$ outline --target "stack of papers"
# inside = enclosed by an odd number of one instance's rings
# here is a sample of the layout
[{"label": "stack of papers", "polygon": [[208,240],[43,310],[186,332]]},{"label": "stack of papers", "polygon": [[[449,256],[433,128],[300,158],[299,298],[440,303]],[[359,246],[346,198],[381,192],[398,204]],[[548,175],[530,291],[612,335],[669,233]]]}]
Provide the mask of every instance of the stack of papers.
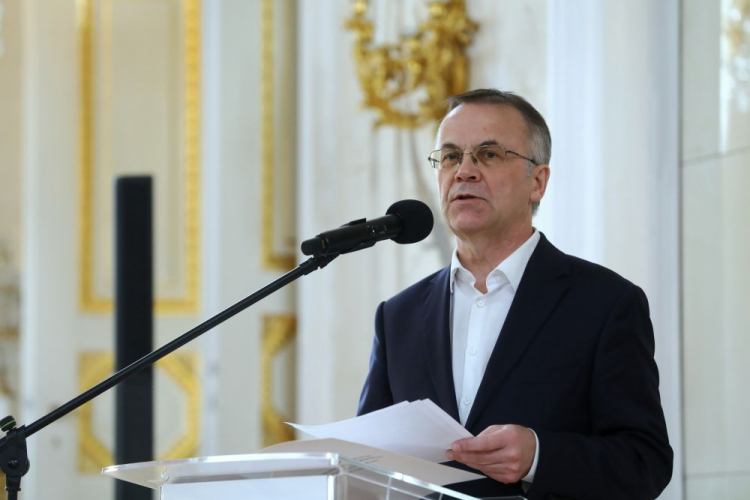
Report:
[{"label": "stack of papers", "polygon": [[265,449],[260,453],[335,453],[355,461],[363,463],[384,471],[392,471],[407,475],[428,483],[441,486],[484,478],[481,475],[424,460],[407,456],[360,444],[334,439],[314,439],[302,441],[289,441]]},{"label": "stack of papers", "polygon": [[445,452],[455,440],[473,437],[466,429],[430,400],[421,400],[414,402],[404,402],[358,417],[328,424],[312,426],[288,423],[299,430],[318,439],[287,442],[264,449],[262,453],[305,452],[330,452],[385,470],[398,472],[440,486],[483,478],[484,476],[438,464],[446,461]]},{"label": "stack of papers", "polygon": [[445,452],[455,440],[473,437],[466,429],[430,400],[422,400],[414,402],[404,402],[355,418],[322,425],[311,426],[289,423],[295,428],[316,438],[330,438],[347,441],[418,458],[437,463],[446,461]]}]

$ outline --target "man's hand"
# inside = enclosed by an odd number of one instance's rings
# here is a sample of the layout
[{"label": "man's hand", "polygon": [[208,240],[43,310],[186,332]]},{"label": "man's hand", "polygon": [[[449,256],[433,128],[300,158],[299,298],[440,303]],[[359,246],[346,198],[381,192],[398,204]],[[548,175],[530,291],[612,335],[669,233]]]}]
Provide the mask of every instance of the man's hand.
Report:
[{"label": "man's hand", "polygon": [[534,434],[530,429],[517,425],[495,425],[489,427],[475,437],[455,441],[452,445],[451,449],[446,451],[446,457],[465,464],[502,483],[514,483],[519,481],[528,474],[533,463],[536,449],[536,442]]}]

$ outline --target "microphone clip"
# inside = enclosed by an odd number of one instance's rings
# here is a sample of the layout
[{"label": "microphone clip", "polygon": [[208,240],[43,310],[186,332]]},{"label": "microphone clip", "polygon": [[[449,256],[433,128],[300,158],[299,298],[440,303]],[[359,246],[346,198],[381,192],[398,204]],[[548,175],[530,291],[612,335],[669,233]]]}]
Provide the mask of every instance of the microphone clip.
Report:
[{"label": "microphone clip", "polygon": [[[343,250],[336,254],[339,255],[353,252],[368,248],[374,246],[378,240],[374,239],[367,241],[363,242],[351,248]],[[367,220],[366,218],[362,218],[346,223],[340,227],[349,227],[356,226],[362,224],[366,224]]]}]

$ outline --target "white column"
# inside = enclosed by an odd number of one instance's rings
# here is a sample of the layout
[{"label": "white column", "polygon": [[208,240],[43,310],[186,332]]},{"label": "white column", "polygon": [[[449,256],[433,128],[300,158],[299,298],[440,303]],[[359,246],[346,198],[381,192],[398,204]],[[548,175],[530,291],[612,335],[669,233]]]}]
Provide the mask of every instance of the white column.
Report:
[{"label": "white column", "polygon": [[552,139],[552,151],[550,183],[534,223],[563,251],[595,262],[601,262],[603,250],[602,226],[603,182],[602,153],[603,93],[602,77],[603,51],[603,3],[596,0],[582,0],[574,2],[549,2],[548,35],[548,78],[547,86],[548,112],[546,116]]},{"label": "white column", "polygon": [[[261,239],[263,235],[263,173],[262,168],[263,128],[261,76],[263,71],[262,2],[248,2],[244,0],[203,0],[204,34],[204,87],[204,167],[203,171],[205,283],[203,317],[207,318],[239,301],[282,275],[283,271],[264,268]],[[295,285],[291,285],[258,303],[205,335],[202,341],[206,363],[204,404],[206,419],[203,423],[203,454],[250,453],[262,448],[261,390],[261,352],[264,314],[294,314]],[[274,372],[274,394],[293,387],[294,366],[290,362]],[[283,37],[282,29],[294,29],[284,22],[289,14],[279,2],[274,2],[275,37]],[[294,47],[287,51],[277,43],[275,47],[273,65],[282,65],[295,58]],[[278,77],[274,84],[275,113],[284,108],[277,101],[288,98]],[[294,133],[289,131],[288,148],[295,148]],[[277,143],[284,144],[284,137],[277,133]],[[277,121],[292,121],[290,117],[282,116]]]},{"label": "white column", "polygon": [[[23,169],[22,174],[23,196],[23,298],[21,347],[22,397],[20,421],[29,424],[76,394],[75,362],[76,258],[76,237],[69,232],[75,227],[76,201],[76,126],[59,127],[61,120],[72,119],[75,124],[77,98],[76,73],[74,64],[76,60],[75,3],[31,0],[23,3],[24,49]],[[33,466],[22,482],[23,497],[29,500],[51,498],[74,491],[75,481],[76,419],[67,416],[28,439],[28,453]]]},{"label": "white column", "polygon": [[[252,154],[260,149],[260,115],[258,111],[260,87],[260,6],[259,2],[225,1],[206,1],[203,6],[203,17],[205,24],[203,69],[204,149],[203,190],[205,231],[203,235],[205,270],[203,318],[209,317],[243,298],[262,285],[268,276],[259,271],[260,197],[260,168],[258,156]],[[267,302],[242,313],[204,335],[201,340],[206,357],[204,404],[207,418],[203,425],[204,444],[202,454],[248,453],[260,448],[260,342],[262,307],[268,308]],[[252,38],[242,33],[256,33]]]},{"label": "white column", "polygon": [[550,2],[550,123],[553,139],[552,184],[540,211],[540,226],[548,228],[563,250],[603,264],[644,288],[649,298],[656,337],[656,357],[660,370],[662,400],[675,457],[673,479],[661,498],[682,498],[683,487],[679,301],[680,291],[678,134],[679,130],[679,1],[660,2],[640,1],[614,4],[585,0],[575,2]]}]

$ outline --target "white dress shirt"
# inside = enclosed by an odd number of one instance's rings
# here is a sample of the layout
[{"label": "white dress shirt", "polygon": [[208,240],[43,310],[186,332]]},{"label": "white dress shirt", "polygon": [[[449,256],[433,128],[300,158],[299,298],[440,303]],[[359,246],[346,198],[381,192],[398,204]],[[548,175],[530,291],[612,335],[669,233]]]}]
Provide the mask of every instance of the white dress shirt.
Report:
[{"label": "white dress shirt", "polygon": [[[475,288],[475,277],[461,264],[455,249],[452,256],[450,285],[451,291],[451,315],[452,365],[460,422],[465,425],[489,360],[502,328],[528,262],[540,239],[539,231],[534,230],[531,237],[488,274],[486,281],[487,293],[484,294]],[[523,480],[529,482],[533,479],[538,459],[539,442],[537,437],[536,453],[530,472]]]}]

